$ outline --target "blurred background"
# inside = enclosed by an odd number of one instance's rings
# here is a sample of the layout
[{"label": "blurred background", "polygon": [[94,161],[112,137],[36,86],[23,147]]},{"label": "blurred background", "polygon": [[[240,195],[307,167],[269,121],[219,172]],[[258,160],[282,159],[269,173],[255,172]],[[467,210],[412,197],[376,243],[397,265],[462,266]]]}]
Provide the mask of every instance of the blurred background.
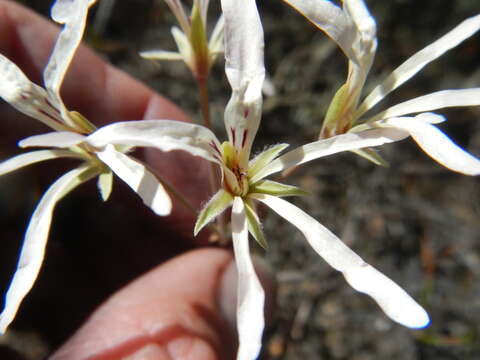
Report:
[{"label": "blurred background", "polygon": [[[427,309],[433,321],[428,329],[413,331],[391,322],[372,300],[356,292],[312,250],[298,231],[273,213],[265,216],[264,225],[270,248],[267,252],[252,244],[254,251],[263,256],[276,272],[279,284],[276,311],[265,335],[262,359],[399,359],[480,359],[480,185],[478,179],[457,174],[442,168],[429,158],[410,140],[381,147],[381,155],[391,163],[389,168],[378,167],[351,153],[340,154],[315,161],[300,169],[288,180],[313,194],[292,201],[338,235],[367,261],[396,281]],[[0,339],[0,359],[41,359],[65,340],[90,312],[110,294],[137,276],[170,257],[192,246],[188,238],[167,245],[160,240],[169,237],[160,219],[153,216],[117,182],[113,197],[108,203],[101,203],[93,183],[68,196],[59,206],[55,214],[44,267],[38,282],[24,303],[9,335]],[[346,78],[346,59],[328,38],[280,0],[258,0],[265,31],[267,72],[277,92],[265,99],[263,119],[255,146],[257,151],[270,144],[286,142],[294,146],[315,140],[331,98]],[[161,0],[101,0],[91,12],[86,42],[104,58],[169,98],[196,120],[200,117],[194,80],[182,62],[153,62],[139,58],[138,51],[156,49],[176,50],[169,28],[177,23],[166,5]],[[410,56],[480,10],[478,0],[368,0],[367,4],[377,21],[379,47],[366,87],[370,89]],[[62,165],[41,164],[21,172],[0,178],[0,219],[2,243],[0,258],[0,289],[3,294],[14,270],[23,233],[36,203],[50,182],[59,175]],[[378,109],[437,90],[480,86],[480,38],[477,34],[427,67],[379,105]],[[461,146],[480,157],[480,107],[439,111],[449,119],[439,126]],[[214,67],[209,85],[212,116],[220,138],[223,134],[223,109],[230,95],[220,60]],[[52,1],[18,1],[46,16]],[[219,14],[219,2],[211,0],[209,23],[211,30]],[[12,149],[0,146],[1,160],[12,155]]]}]

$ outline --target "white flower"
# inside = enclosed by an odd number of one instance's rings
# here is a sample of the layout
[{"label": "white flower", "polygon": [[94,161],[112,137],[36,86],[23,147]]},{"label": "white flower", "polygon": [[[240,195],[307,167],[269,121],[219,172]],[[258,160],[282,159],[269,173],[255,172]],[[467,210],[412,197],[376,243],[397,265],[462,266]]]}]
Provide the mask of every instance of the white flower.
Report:
[{"label": "white flower", "polygon": [[207,40],[206,29],[209,0],[194,0],[190,18],[187,15],[180,0],[165,0],[177,19],[181,29],[175,26],[170,30],[178,48],[178,52],[159,50],[146,51],[141,52],[141,56],[145,58],[159,60],[183,60],[197,79],[204,80],[208,77],[209,71],[216,58],[223,50],[223,31],[224,21],[223,16],[220,16],[210,36],[210,40]]},{"label": "white flower", "polygon": [[254,360],[260,352],[264,321],[263,311],[264,293],[251,261],[248,238],[249,233],[265,248],[266,243],[256,211],[257,202],[265,204],[300,230],[314,250],[334,268],[342,273],[352,287],[371,296],[390,318],[408,327],[420,328],[429,324],[429,318],[424,309],[396,284],[364,261],[331,232],[303,211],[281,197],[304,194],[299,188],[264,179],[269,175],[317,158],[339,152],[384,144],[404,138],[407,134],[385,129],[370,129],[366,131],[341,135],[305,145],[283,155],[278,155],[289,145],[281,144],[270,147],[250,160],[252,144],[260,122],[262,101],[261,90],[265,72],[263,61],[263,30],[254,0],[221,0],[225,19],[225,44],[226,74],[232,88],[232,95],[225,111],[225,125],[229,140],[221,143],[211,131],[203,126],[165,120],[116,123],[105,127],[90,135],[86,140],[90,145],[103,147],[107,144],[124,144],[148,146],[156,146],[162,150],[184,150],[218,164],[223,172],[222,188],[216,193],[199,214],[195,228],[195,234],[218,215],[231,206],[232,239],[239,278],[238,288],[237,325],[239,337],[238,360]]},{"label": "white flower", "polygon": [[[428,155],[447,168],[468,175],[480,175],[480,160],[466,152],[454,143],[434,125],[444,120],[442,116],[429,112],[448,107],[480,105],[480,88],[444,90],[419,97],[391,107],[375,115],[364,118],[364,114],[371,109],[387,95],[411,78],[425,66],[472,35],[480,29],[480,14],[467,19],[445,35],[416,53],[397,68],[361,102],[362,89],[373,61],[377,44],[375,21],[362,0],[343,0],[343,9],[327,0],[283,0],[296,9],[337,43],[349,60],[348,77],[346,82],[337,92],[326,115],[320,137],[325,138],[350,131],[357,131],[375,127],[393,129],[411,136]],[[372,157],[372,153],[361,151],[358,153],[374,161],[379,160]],[[417,116],[404,116],[417,113]]]},{"label": "white flower", "polygon": [[67,110],[60,96],[60,88],[65,74],[83,35],[88,9],[96,0],[57,0],[52,8],[52,18],[59,23],[64,24],[43,75],[45,85],[45,89],[31,82],[18,67],[4,56],[0,55],[0,97],[22,112],[40,121],[56,131],[48,134],[30,137],[19,142],[20,147],[39,146],[52,149],[33,151],[19,155],[0,163],[0,176],[31,164],[55,158],[70,157],[82,161],[81,165],[62,176],[45,192],[33,214],[27,229],[17,269],[6,295],[5,307],[0,316],[0,334],[5,332],[15,315],[22,301],[33,285],[38,275],[43,259],[52,216],[56,203],[76,187],[93,178],[98,177],[98,183],[103,199],[107,201],[112,187],[112,171],[128,184],[157,215],[168,215],[171,210],[171,200],[162,185],[144,165],[125,154],[131,147],[106,144],[101,147],[93,147],[84,141],[87,135],[95,131],[95,127],[79,113]]}]

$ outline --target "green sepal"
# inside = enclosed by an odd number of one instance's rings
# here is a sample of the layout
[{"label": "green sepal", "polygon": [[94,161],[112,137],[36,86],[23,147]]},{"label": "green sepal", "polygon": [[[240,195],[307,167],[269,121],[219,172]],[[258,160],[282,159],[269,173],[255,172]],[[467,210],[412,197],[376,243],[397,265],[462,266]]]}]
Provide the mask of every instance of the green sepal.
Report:
[{"label": "green sepal", "polygon": [[350,150],[354,153],[379,166],[385,167],[389,167],[389,163],[374,150],[370,148],[363,148],[365,149],[360,149]]},{"label": "green sepal", "polygon": [[191,17],[191,25],[190,42],[194,53],[196,66],[197,76],[208,76],[208,71],[210,64],[208,43],[208,39],[206,33],[206,27],[201,15],[200,6],[198,5],[199,1],[194,1]]},{"label": "green sepal", "polygon": [[257,193],[264,194],[281,197],[288,196],[304,196],[309,194],[309,193],[297,187],[280,183],[274,181],[268,180],[262,180],[250,186],[249,193]]},{"label": "green sepal", "polygon": [[103,201],[107,201],[111,194],[113,185],[113,175],[112,171],[106,171],[99,174],[97,184],[98,187]]},{"label": "green sepal", "polygon": [[270,147],[262,152],[249,162],[248,177],[252,178],[262,169],[275,159],[279,154],[281,152],[289,146],[288,144],[281,143],[283,144],[278,144]]},{"label": "green sepal", "polygon": [[245,211],[247,219],[248,229],[254,238],[261,247],[266,250],[268,249],[268,244],[264,236],[260,223],[259,219],[252,207],[248,202],[244,202],[245,207]]},{"label": "green sepal", "polygon": [[206,225],[221,213],[233,203],[233,196],[228,192],[221,188],[210,200],[200,212],[197,219],[194,229],[194,235],[196,236],[202,229]]},{"label": "green sepal", "polygon": [[82,167],[85,169],[71,182],[68,185],[62,192],[58,197],[59,199],[62,198],[78,186],[92,179],[98,175],[99,173],[99,169],[97,166],[93,166],[87,162],[85,162],[78,168]]},{"label": "green sepal", "polygon": [[71,111],[70,110],[69,115],[73,122],[84,132],[88,134],[94,132],[97,128],[86,118],[83,115],[76,111]]},{"label": "green sepal", "polygon": [[339,116],[340,113],[345,110],[346,104],[348,100],[348,89],[347,84],[343,84],[337,91],[332,100],[327,111],[322,128],[321,134],[327,133],[329,137],[335,134],[340,121]]}]

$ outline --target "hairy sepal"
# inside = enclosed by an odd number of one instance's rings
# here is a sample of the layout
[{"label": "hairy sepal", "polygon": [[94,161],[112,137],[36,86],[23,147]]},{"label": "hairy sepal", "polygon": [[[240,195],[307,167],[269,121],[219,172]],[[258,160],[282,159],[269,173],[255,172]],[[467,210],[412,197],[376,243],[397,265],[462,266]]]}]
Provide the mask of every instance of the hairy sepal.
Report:
[{"label": "hairy sepal", "polygon": [[220,189],[205,206],[201,211],[198,216],[195,226],[194,231],[195,236],[210,222],[214,219],[226,209],[233,203],[233,196],[228,192],[223,189]]},{"label": "hairy sepal", "polygon": [[245,213],[247,218],[248,228],[249,231],[260,246],[264,249],[268,249],[268,244],[262,230],[261,224],[259,219],[252,205],[244,201],[245,209]]}]

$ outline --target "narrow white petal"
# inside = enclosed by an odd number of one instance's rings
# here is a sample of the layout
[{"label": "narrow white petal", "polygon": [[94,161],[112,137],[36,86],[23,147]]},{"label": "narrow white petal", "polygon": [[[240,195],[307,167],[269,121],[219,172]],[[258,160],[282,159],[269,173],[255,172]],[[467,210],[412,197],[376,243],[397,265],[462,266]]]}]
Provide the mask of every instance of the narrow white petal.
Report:
[{"label": "narrow white petal", "polygon": [[362,266],[353,268],[344,272],[343,274],[349,284],[356,290],[371,296],[388,316],[393,320],[407,327],[414,328],[423,328],[429,325],[430,319],[427,312],[399,286],[394,282],[369,264],[365,263]]},{"label": "narrow white petal", "polygon": [[63,129],[59,115],[60,115],[54,107],[49,104],[48,100],[48,96],[44,89],[31,82],[17,66],[7,58],[0,54],[0,95],[5,101],[9,103],[21,112],[38,120],[57,131]]},{"label": "narrow white petal", "polygon": [[247,165],[254,137],[258,129],[261,117],[262,99],[262,88],[265,75],[264,60],[264,48],[263,29],[257,9],[255,0],[238,1],[234,0],[222,0],[222,8],[225,19],[224,31],[225,51],[225,71],[232,89],[232,95],[226,108],[224,118],[226,130],[230,141],[241,155],[241,166]]},{"label": "narrow white petal", "polygon": [[0,176],[19,169],[26,166],[39,162],[47,160],[65,157],[77,158],[82,159],[82,157],[78,154],[68,150],[41,150],[37,151],[34,151],[19,155],[4,161],[0,163]]},{"label": "narrow white petal", "polygon": [[361,73],[367,73],[372,63],[376,48],[376,26],[375,21],[369,12],[363,1],[357,0],[352,0],[344,1],[344,10],[328,0],[283,0],[298,11],[335,41],[345,54],[356,66]]},{"label": "narrow white petal", "polygon": [[171,10],[174,14],[182,29],[185,34],[190,35],[190,22],[186,13],[180,0],[165,0],[165,1],[170,8]]},{"label": "narrow white petal", "polygon": [[63,131],[65,132],[53,132],[29,137],[20,141],[19,141],[18,145],[23,148],[32,147],[46,147],[67,148],[76,145],[84,140],[86,136],[73,132]]},{"label": "narrow white petal", "polygon": [[13,320],[22,301],[32,287],[38,275],[43,261],[47,239],[53,214],[54,208],[58,201],[77,186],[97,175],[94,171],[86,166],[82,166],[67,173],[58,179],[45,193],[34,211],[27,229],[17,268],[7,293],[5,303],[5,307],[3,311],[0,315],[0,334],[4,333],[9,325]]},{"label": "narrow white petal", "polygon": [[262,337],[264,326],[264,291],[259,281],[253,266],[249,250],[248,233],[248,229],[244,205],[241,198],[235,197],[232,210],[232,231],[233,245],[238,275],[237,308],[237,327],[239,338],[239,347],[236,360],[252,360],[257,358],[261,349]]},{"label": "narrow white petal", "polygon": [[371,15],[364,1],[362,0],[344,0],[344,10],[352,20],[356,26],[359,34],[363,42],[370,42],[375,40],[376,36],[376,23],[374,19]]},{"label": "narrow white petal", "polygon": [[480,88],[472,88],[470,89],[465,89],[445,90],[432,93],[409,100],[391,107],[367,120],[365,122],[370,122],[403,115],[421,112],[426,112],[451,107],[472,106],[476,106],[480,105]]},{"label": "narrow white petal", "polygon": [[345,0],[343,4],[344,12],[354,25],[355,33],[352,44],[350,45],[355,57],[350,59],[349,66],[349,71],[347,83],[350,95],[353,99],[357,99],[360,95],[368,74],[372,65],[376,51],[377,46],[376,29],[376,23],[374,19],[370,14],[363,0]]},{"label": "narrow white petal", "polygon": [[44,78],[45,86],[50,94],[61,108],[65,120],[69,118],[59,94],[64,77],[83,35],[85,27],[89,7],[97,0],[57,0],[53,6],[51,12],[52,19],[64,26],[57,39],[56,43],[44,72]]},{"label": "narrow white petal", "polygon": [[177,46],[178,50],[181,55],[184,62],[193,70],[193,52],[190,41],[186,34],[179,29],[179,28],[174,26],[171,30],[172,35]]},{"label": "narrow white petal", "polygon": [[[360,63],[368,63],[371,65],[376,49],[377,44],[376,33],[376,24],[375,20],[371,15],[364,1],[362,0],[344,0],[344,11],[354,24],[357,32],[355,41],[353,42],[352,46],[357,58]],[[368,57],[368,61],[364,60]]]},{"label": "narrow white petal", "polygon": [[160,182],[145,166],[126,155],[115,150],[112,145],[108,145],[105,150],[97,153],[97,155],[113,172],[138,194],[145,204],[153,210],[157,215],[164,216],[169,215],[172,208],[172,203],[170,197]]},{"label": "narrow white petal", "polygon": [[201,14],[204,24],[207,24],[207,15],[209,4],[209,0],[195,0],[199,2],[199,6]]},{"label": "narrow white petal", "polygon": [[408,132],[402,130],[385,128],[383,129],[372,129],[356,133],[349,133],[340,135],[310,143],[299,147],[279,157],[266,166],[252,177],[251,182],[255,182],[269,175],[304,163],[319,158],[340,152],[353,150],[368,147],[372,147],[401,140],[409,136]]},{"label": "narrow white petal", "polygon": [[407,60],[396,69],[379,85],[368,95],[357,112],[357,117],[359,117],[380,101],[389,93],[404,83],[412,77],[425,66],[442,55],[449,50],[455,47],[480,29],[480,15],[478,15],[467,19],[445,35],[415,54]]},{"label": "narrow white petal", "polygon": [[261,97],[257,99],[257,101],[247,104],[239,93],[234,91],[225,109],[224,116],[225,127],[230,141],[240,155],[240,162],[241,166],[245,166],[250,158],[251,148],[260,123],[262,112],[262,101]]},{"label": "narrow white petal", "polygon": [[480,160],[476,158],[458,146],[446,135],[442,131],[432,124],[433,121],[427,121],[424,117],[435,117],[435,114],[421,114],[415,117],[405,117],[388,119],[381,122],[382,126],[391,126],[408,132],[421,148],[432,158],[442,165],[454,171],[467,175],[480,175]]},{"label": "narrow white petal", "polygon": [[352,46],[356,33],[354,26],[350,18],[346,16],[345,12],[339,7],[329,1],[323,0],[283,0],[288,4],[294,8],[315,25],[327,34],[330,38],[336,42],[349,59],[356,59]]},{"label": "narrow white petal", "polygon": [[282,199],[272,196],[255,194],[253,197],[263,202],[283,218],[291,223],[301,231],[314,250],[331,266],[342,273],[353,288],[370,296],[375,300],[386,314],[395,321],[408,327],[419,328],[427,326],[430,318],[423,308],[419,305],[402,289],[398,285],[367,263],[350,249],[337,237],[313,218],[297,207]]},{"label": "narrow white petal", "polygon": [[209,44],[209,51],[212,53],[218,53],[223,52],[223,42],[224,22],[224,18],[223,14],[222,14],[217,21],[213,30],[210,37]]},{"label": "narrow white petal", "polygon": [[222,0],[222,8],[225,19],[224,31],[225,47],[226,73],[231,86],[234,91],[245,92],[245,101],[249,102],[260,97],[261,88],[265,72],[263,52],[264,48],[263,29],[257,9],[255,0],[246,0],[242,1],[230,0]]},{"label": "narrow white petal", "polygon": [[151,50],[149,51],[144,51],[140,52],[140,56],[146,59],[172,61],[183,60],[183,58],[181,54],[177,52],[160,50]]},{"label": "narrow white petal", "polygon": [[219,163],[221,162],[220,144],[215,135],[208,129],[202,126],[192,124],[178,121],[168,120],[144,120],[140,121],[118,122],[103,127],[99,129],[84,140],[95,147],[103,147],[109,144],[154,147],[162,151],[183,150],[195,156],[199,156],[208,160]]}]

